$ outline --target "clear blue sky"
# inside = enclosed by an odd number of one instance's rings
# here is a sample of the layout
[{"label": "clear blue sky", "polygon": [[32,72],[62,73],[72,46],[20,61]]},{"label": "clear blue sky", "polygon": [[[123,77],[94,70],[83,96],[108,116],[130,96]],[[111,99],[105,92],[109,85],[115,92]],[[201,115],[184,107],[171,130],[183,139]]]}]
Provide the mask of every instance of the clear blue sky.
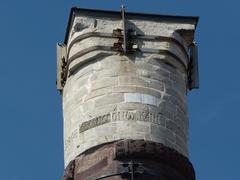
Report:
[{"label": "clear blue sky", "polygon": [[119,10],[120,4],[124,3],[129,11],[148,12],[152,13],[186,15],[196,15],[200,16],[196,39],[199,45],[200,75],[200,90],[196,90],[189,93],[190,140],[190,158],[194,165],[198,180],[240,180],[240,130],[240,119],[239,115],[240,109],[240,70],[240,60],[239,56],[240,48],[240,13],[239,9],[240,4],[238,0],[218,0],[213,1],[207,0],[133,0],[129,1],[111,0],[26,0],[1,0],[0,7],[0,88],[0,115],[1,119],[0,132],[0,179],[9,180],[59,180],[62,175],[63,171],[62,116],[60,96],[55,87],[56,72],[55,43],[63,41],[68,17],[71,6]]}]

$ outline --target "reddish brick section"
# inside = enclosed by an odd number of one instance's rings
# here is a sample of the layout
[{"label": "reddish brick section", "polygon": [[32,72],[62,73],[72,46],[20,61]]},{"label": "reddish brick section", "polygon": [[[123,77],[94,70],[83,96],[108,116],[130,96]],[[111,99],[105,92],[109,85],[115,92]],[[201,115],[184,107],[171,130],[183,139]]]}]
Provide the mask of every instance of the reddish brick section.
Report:
[{"label": "reddish brick section", "polygon": [[[80,155],[73,161],[69,165],[65,170],[63,180],[93,180],[100,179],[100,177],[109,176],[101,179],[112,180],[129,179],[144,180],[146,179],[151,180],[195,180],[195,173],[191,163],[187,158],[176,151],[167,147],[162,144],[141,140],[123,140],[105,144],[92,148]],[[133,167],[133,171],[127,167],[123,166],[123,163],[128,163],[131,162],[137,166],[141,166],[138,168]],[[131,176],[131,172],[133,172],[133,176]],[[120,174],[122,175],[115,175]]]}]

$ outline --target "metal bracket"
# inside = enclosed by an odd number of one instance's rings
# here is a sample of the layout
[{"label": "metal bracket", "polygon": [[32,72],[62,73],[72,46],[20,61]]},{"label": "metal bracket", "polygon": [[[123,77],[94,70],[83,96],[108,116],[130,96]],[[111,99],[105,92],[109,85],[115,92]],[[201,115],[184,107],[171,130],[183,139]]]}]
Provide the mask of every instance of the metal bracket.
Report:
[{"label": "metal bracket", "polygon": [[188,86],[189,90],[196,89],[200,88],[199,87],[199,80],[198,63],[198,47],[196,42],[193,42],[189,48],[190,60],[188,66]]},{"label": "metal bracket", "polygon": [[139,48],[137,44],[135,43],[134,42],[135,39],[134,38],[137,34],[136,35],[136,31],[132,29],[128,29],[127,31],[126,40],[127,38],[127,43],[126,47],[128,52],[131,53],[136,52],[138,49]]},{"label": "metal bracket", "polygon": [[118,172],[110,174],[104,175],[102,175],[102,176],[95,179],[96,180],[104,179],[110,177],[111,177],[120,175],[125,176],[123,175],[128,176],[130,175],[131,176],[131,180],[134,180],[134,175],[138,174],[142,174],[144,173],[144,169],[142,165],[142,163],[135,163],[132,161],[129,162],[121,164],[122,166],[119,168],[122,169]]},{"label": "metal bracket", "polygon": [[113,37],[117,37],[118,38],[118,42],[114,43],[113,45],[113,49],[116,51],[120,52],[121,55],[126,54],[127,49],[126,40],[127,42],[126,38],[125,21],[125,8],[122,4],[121,8],[121,12],[122,24],[122,29],[114,29],[113,32]]},{"label": "metal bracket", "polygon": [[65,84],[66,78],[65,74],[66,70],[65,71],[67,63],[66,61],[66,57],[67,53],[66,54],[67,49],[66,51],[66,45],[64,44],[59,44],[61,43],[57,44],[57,80],[56,82],[58,91],[59,89],[61,92]]},{"label": "metal bracket", "polygon": [[123,30],[118,28],[119,29],[114,29],[113,32],[113,37],[114,37],[118,38],[118,42],[114,43],[113,46],[113,50],[122,53],[120,54],[124,54],[124,41]]},{"label": "metal bracket", "polygon": [[126,36],[125,21],[125,8],[122,4],[121,8],[121,12],[122,22],[123,36],[123,53],[126,54],[126,49],[127,51],[126,44]]}]

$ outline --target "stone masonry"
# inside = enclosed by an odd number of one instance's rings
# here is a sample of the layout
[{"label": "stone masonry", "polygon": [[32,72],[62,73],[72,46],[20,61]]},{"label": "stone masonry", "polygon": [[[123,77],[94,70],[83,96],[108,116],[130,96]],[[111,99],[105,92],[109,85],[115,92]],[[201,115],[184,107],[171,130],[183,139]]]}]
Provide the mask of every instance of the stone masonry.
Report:
[{"label": "stone masonry", "polygon": [[[189,52],[189,48],[193,43],[194,33],[197,19],[193,17],[150,15],[131,13],[125,13],[124,20],[119,12],[92,10],[73,8],[70,16],[68,29],[66,34],[65,43],[58,46],[58,58],[61,62],[58,86],[62,93],[64,128],[64,150],[65,168],[79,156],[82,160],[82,154],[95,147],[128,139],[161,144],[165,147],[171,149],[184,158],[188,158],[188,119],[186,97],[190,85],[189,82],[191,58]],[[82,172],[81,177],[72,179],[86,179],[87,175]],[[116,145],[112,144],[106,152],[116,151],[110,149]],[[125,43],[127,51],[123,52]],[[85,162],[92,160],[88,158]],[[99,153],[104,150],[99,149]]]}]

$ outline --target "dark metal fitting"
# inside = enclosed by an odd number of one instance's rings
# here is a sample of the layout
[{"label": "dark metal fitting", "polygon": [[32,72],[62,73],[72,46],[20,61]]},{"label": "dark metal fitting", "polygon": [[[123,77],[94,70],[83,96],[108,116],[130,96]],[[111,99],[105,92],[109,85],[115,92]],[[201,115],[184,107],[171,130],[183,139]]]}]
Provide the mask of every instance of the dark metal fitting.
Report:
[{"label": "dark metal fitting", "polygon": [[127,36],[136,36],[137,35],[136,31],[132,29],[128,29],[127,32]]},{"label": "dark metal fitting", "polygon": [[95,179],[96,180],[104,179],[115,176],[119,176],[119,175],[124,177],[131,176],[131,180],[135,179],[134,178],[134,175],[141,174],[145,173],[144,172],[144,169],[142,165],[144,164],[140,163],[135,163],[132,161],[129,162],[120,164],[121,165],[123,165],[119,167],[118,171],[111,174],[103,175],[102,176]]},{"label": "dark metal fitting", "polygon": [[123,52],[123,50],[122,43],[114,43],[113,45],[113,49],[116,51]]},{"label": "dark metal fitting", "polygon": [[114,29],[113,32],[113,37],[119,37],[117,38],[123,37],[122,31],[124,30],[117,28],[119,29]]}]

